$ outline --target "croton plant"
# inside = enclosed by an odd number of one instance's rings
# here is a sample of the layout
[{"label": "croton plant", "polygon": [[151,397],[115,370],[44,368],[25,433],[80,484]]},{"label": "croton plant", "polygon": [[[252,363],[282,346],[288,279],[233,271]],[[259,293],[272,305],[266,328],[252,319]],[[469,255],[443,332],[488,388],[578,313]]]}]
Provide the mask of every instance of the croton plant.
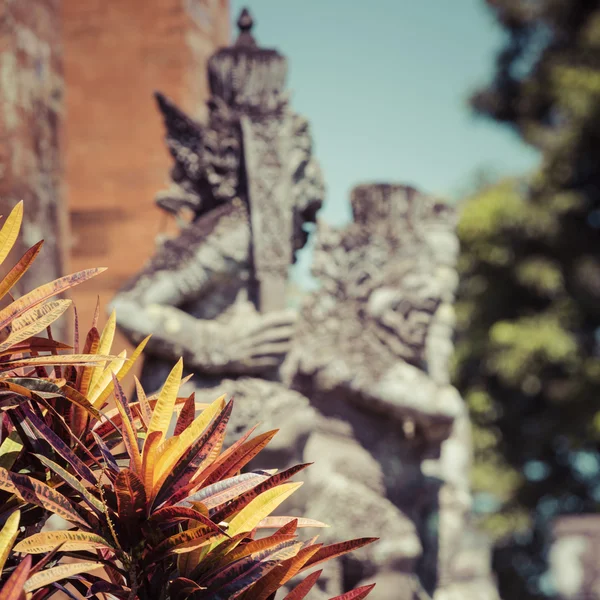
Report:
[{"label": "croton plant", "polygon": [[[27,251],[0,282],[0,296],[7,306],[0,311],[0,600],[45,599],[55,595],[72,598],[114,598],[132,600],[272,600],[287,583],[286,600],[305,599],[321,575],[317,565],[375,541],[369,537],[331,545],[318,544],[317,537],[302,542],[297,535],[298,528],[325,526],[306,518],[272,516],[272,512],[302,484],[289,480],[309,465],[303,464],[281,471],[249,470],[248,464],[270,441],[277,431],[255,435],[253,428],[227,449],[223,448],[225,431],[234,403],[222,396],[209,405],[196,403],[194,397],[179,397],[184,364],[177,362],[158,395],[147,395],[136,379],[136,402],[129,401],[121,383],[146,345],[145,339],[128,358],[126,351],[114,356],[112,349],[116,323],[114,313],[98,330],[98,307],[89,333],[80,338],[76,312],[72,346],[54,340],[49,326],[71,306],[71,300],[52,298],[104,271],[94,268],[59,278],[15,299],[11,292],[40,252],[42,241]],[[4,262],[17,238],[23,217],[23,203],[18,203],[0,229],[0,263]],[[373,586],[365,586],[339,596],[336,600],[358,600],[367,596]],[[168,435],[173,418],[177,420],[172,435]]]}]

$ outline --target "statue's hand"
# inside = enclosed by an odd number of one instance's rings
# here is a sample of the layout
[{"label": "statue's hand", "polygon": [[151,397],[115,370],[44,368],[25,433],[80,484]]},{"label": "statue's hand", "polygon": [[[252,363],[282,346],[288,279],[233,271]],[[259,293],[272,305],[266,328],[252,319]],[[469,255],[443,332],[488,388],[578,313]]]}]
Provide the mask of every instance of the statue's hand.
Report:
[{"label": "statue's hand", "polygon": [[236,315],[228,324],[227,348],[228,360],[227,370],[239,374],[258,374],[270,371],[279,367],[285,358],[291,346],[291,341],[297,319],[297,313],[293,308],[264,314],[246,311]]}]

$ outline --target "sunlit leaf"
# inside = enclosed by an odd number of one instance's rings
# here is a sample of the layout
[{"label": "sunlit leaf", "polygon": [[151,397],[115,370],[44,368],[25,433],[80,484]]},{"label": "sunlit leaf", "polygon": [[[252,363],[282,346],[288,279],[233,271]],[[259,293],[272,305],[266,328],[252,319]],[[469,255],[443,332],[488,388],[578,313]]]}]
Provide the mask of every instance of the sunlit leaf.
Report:
[{"label": "sunlit leaf", "polygon": [[0,467],[8,470],[12,467],[23,448],[23,444],[21,441],[17,431],[13,431],[5,438],[0,446]]},{"label": "sunlit leaf", "polygon": [[[126,359],[116,375],[117,381],[122,382],[137,360],[141,355],[151,336],[148,336],[137,346],[129,358]],[[107,386],[99,394],[94,400],[94,405],[97,407],[101,407],[113,391],[112,379]]]},{"label": "sunlit leaf", "polygon": [[[114,310],[107,321],[100,337],[97,353],[102,355],[106,355],[110,354],[116,330],[116,314]],[[95,367],[92,373],[89,389],[92,392],[102,373],[103,369],[102,367]]]},{"label": "sunlit leaf", "polygon": [[319,521],[307,518],[302,518],[291,516],[269,516],[259,522],[256,527],[257,529],[270,528],[276,529],[292,522],[297,521],[297,528],[303,528],[313,527],[318,528],[328,528],[328,525]]},{"label": "sunlit leaf", "polygon": [[241,474],[237,476],[221,481],[215,483],[202,489],[190,496],[180,504],[186,504],[190,502],[201,502],[209,508],[214,508],[238,496],[248,490],[253,488],[263,481],[269,479],[269,475],[251,472]]},{"label": "sunlit leaf", "polygon": [[67,400],[83,410],[96,419],[100,419],[101,415],[99,411],[92,406],[87,398],[77,390],[69,386],[63,386],[61,389],[62,394]]},{"label": "sunlit leaf", "polygon": [[107,367],[102,370],[97,382],[93,388],[90,386],[88,397],[93,406],[99,409],[102,408],[102,403],[99,398],[103,391],[109,387],[114,380],[115,375],[117,374],[127,359],[127,353],[124,349],[117,357],[111,360]]},{"label": "sunlit leaf", "polygon": [[0,362],[0,371],[5,371],[12,370],[24,367],[49,366],[60,365],[90,365],[99,364],[104,361],[110,360],[110,357],[104,357],[97,355],[62,355],[40,356],[28,358],[22,358]]},{"label": "sunlit leaf", "polygon": [[72,349],[69,345],[53,340],[41,337],[36,337],[34,336],[21,343],[17,344],[6,350],[0,352],[0,356],[4,356],[12,354],[49,351],[56,350],[67,350]]},{"label": "sunlit leaf", "polygon": [[50,584],[82,573],[86,573],[103,567],[102,563],[92,562],[80,562],[78,563],[62,564],[40,572],[33,575],[28,579],[24,586],[25,591],[30,592],[46,586]]},{"label": "sunlit leaf", "polygon": [[[225,520],[245,507],[252,501],[269,490],[280,485],[310,465],[308,464],[300,464],[292,467],[270,477],[266,480],[232,500],[210,516],[217,522]],[[262,520],[262,516],[252,527],[252,528]]]},{"label": "sunlit leaf", "polygon": [[214,600],[225,600],[234,597],[262,578],[278,566],[280,562],[294,556],[301,547],[303,543],[291,541],[283,543],[275,549],[258,552],[235,562],[223,568],[215,575],[205,580],[200,578],[199,584],[207,587],[205,597]]},{"label": "sunlit leaf", "polygon": [[153,486],[154,468],[157,461],[157,454],[162,436],[161,431],[155,431],[149,434],[148,434],[144,444],[142,463],[142,477],[148,499],[152,497],[154,488]]},{"label": "sunlit leaf", "polygon": [[213,532],[207,532],[207,528],[203,526],[186,530],[169,537],[156,546],[146,560],[149,562],[155,561],[167,555],[190,551],[199,547],[208,545],[217,538],[221,538],[222,536]]},{"label": "sunlit leaf", "polygon": [[14,551],[26,554],[40,554],[52,551],[56,546],[61,545],[61,551],[94,550],[100,548],[113,549],[112,545],[103,538],[95,533],[80,531],[73,531],[69,530],[61,531],[56,530],[38,533],[32,535],[19,543],[15,546]]},{"label": "sunlit leaf", "polygon": [[191,460],[189,455],[193,452],[192,447],[197,441],[220,411],[224,410],[224,400],[225,396],[221,396],[200,413],[200,414],[175,440],[174,444],[169,449],[169,451],[161,454],[156,470],[159,476],[155,476],[156,484],[156,488],[159,489],[170,475],[175,479],[175,475],[172,469],[187,451],[188,457],[188,463]]},{"label": "sunlit leaf", "polygon": [[2,264],[12,249],[18,237],[23,217],[23,201],[21,200],[12,210],[4,223],[0,232],[0,264]]},{"label": "sunlit leaf", "polygon": [[302,481],[295,483],[286,483],[265,492],[255,498],[234,517],[229,524],[228,533],[232,536],[242,532],[249,532],[264,518],[272,512],[284,501],[302,485]]},{"label": "sunlit leaf", "polygon": [[116,403],[122,418],[123,438],[124,443],[130,458],[130,467],[135,473],[142,474],[142,457],[139,450],[137,435],[134,429],[133,419],[127,398],[125,395],[121,386],[113,374],[114,392]]},{"label": "sunlit leaf", "polygon": [[247,543],[242,546],[235,549],[227,554],[226,557],[227,563],[232,562],[249,555],[266,550],[271,550],[289,542],[295,539],[296,535],[291,534],[287,535],[274,535],[252,541]]},{"label": "sunlit leaf", "polygon": [[258,582],[252,589],[252,600],[266,600],[286,583],[298,574],[308,561],[317,553],[321,546],[321,544],[314,546],[301,548],[295,556],[291,557],[284,561]]},{"label": "sunlit leaf", "polygon": [[149,403],[145,392],[140,382],[137,377],[134,377],[135,384],[138,401],[138,411],[145,431],[147,431],[149,426],[150,421],[152,417],[152,410]]},{"label": "sunlit leaf", "polygon": [[215,447],[220,446],[224,438],[226,426],[231,414],[233,401],[230,401],[226,407],[215,417],[210,425],[198,439],[191,445],[171,471],[167,472],[165,477],[161,477],[155,488],[156,492],[156,502],[160,503],[168,498],[172,498],[172,502],[175,503],[189,495],[188,485],[193,477],[201,468],[205,460],[210,457]]},{"label": "sunlit leaf", "polygon": [[6,562],[6,561],[19,532],[20,512],[15,510],[9,517],[0,531],[0,576]]},{"label": "sunlit leaf", "polygon": [[93,269],[89,269],[65,276],[43,285],[24,295],[4,309],[0,311],[0,329],[4,328],[15,319],[19,317],[30,309],[53,296],[57,295],[70,288],[82,283],[103,272],[106,268],[97,268]]},{"label": "sunlit leaf", "polygon": [[18,344],[43,331],[66,311],[73,302],[70,300],[54,300],[35,307],[14,322],[12,332],[4,342],[0,346],[0,352],[7,350],[12,346]]},{"label": "sunlit leaf", "polygon": [[173,414],[178,391],[180,386],[183,369],[183,361],[180,359],[173,368],[170,373],[159,395],[158,402],[156,403],[148,429],[148,435],[155,431],[161,432],[161,436],[160,441],[166,434]]}]

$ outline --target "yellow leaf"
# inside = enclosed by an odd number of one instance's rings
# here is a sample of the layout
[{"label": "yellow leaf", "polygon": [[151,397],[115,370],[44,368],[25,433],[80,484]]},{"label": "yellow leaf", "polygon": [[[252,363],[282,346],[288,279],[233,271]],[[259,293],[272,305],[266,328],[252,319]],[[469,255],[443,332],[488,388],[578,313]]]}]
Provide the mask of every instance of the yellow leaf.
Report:
[{"label": "yellow leaf", "polygon": [[153,477],[154,487],[156,487],[158,480],[162,474],[166,464],[169,471],[179,458],[175,458],[173,461],[167,460],[173,455],[177,457],[176,449],[174,453],[174,446],[176,446],[179,441],[177,437],[172,437],[163,441],[159,446],[157,450],[158,460],[158,464],[155,465]]},{"label": "yellow leaf", "polygon": [[72,355],[59,355],[39,356],[28,358],[24,358],[5,361],[0,361],[0,371],[4,371],[29,366],[42,366],[92,364],[97,364],[103,361],[109,360],[113,357],[105,357],[94,355]]},{"label": "yellow leaf", "polygon": [[143,477],[142,464],[142,458],[139,450],[137,433],[134,428],[134,424],[130,418],[131,412],[128,406],[128,401],[124,394],[120,383],[115,390],[115,401],[121,417],[123,441],[131,460],[129,468],[137,475]]},{"label": "yellow leaf", "polygon": [[58,566],[45,570],[39,572],[33,575],[29,578],[24,586],[24,591],[30,592],[50,584],[75,575],[98,569],[103,567],[102,563],[90,562],[81,562],[77,563],[63,564]]},{"label": "yellow leaf", "polygon": [[35,534],[20,542],[14,548],[14,552],[19,552],[27,554],[39,554],[52,551],[56,546],[63,544],[60,551],[69,551],[92,550],[100,548],[109,549],[113,548],[110,543],[100,536],[91,532],[66,530],[64,531],[50,531]]},{"label": "yellow leaf", "polygon": [[195,441],[208,426],[215,416],[225,408],[226,403],[225,401],[226,395],[222,395],[214,401],[205,409],[195,419],[178,437],[184,450],[191,446]]},{"label": "yellow leaf", "polygon": [[[99,354],[109,355],[110,353],[114,339],[116,328],[116,313],[114,309],[106,323],[101,335],[97,352]],[[103,372],[103,367],[97,367],[93,369],[89,389],[93,391],[95,386]]]},{"label": "yellow leaf", "polygon": [[13,431],[5,438],[0,446],[0,467],[8,470],[12,467],[23,447],[17,431]]},{"label": "yellow leaf", "polygon": [[100,409],[101,407],[98,399],[101,394],[111,383],[113,375],[117,375],[118,372],[123,365],[127,357],[126,350],[123,350],[117,357],[110,362],[106,368],[104,368],[94,388],[89,388],[88,398],[95,408]]},{"label": "yellow leaf", "polygon": [[23,201],[21,200],[12,210],[5,222],[0,231],[0,264],[2,264],[10,252],[18,236],[22,222],[23,216]]},{"label": "yellow leaf", "polygon": [[82,283],[103,272],[106,268],[89,269],[65,276],[43,285],[26,294],[17,300],[13,302],[6,308],[0,311],[0,329],[2,329],[14,320],[32,308],[53,296],[57,295],[66,290]]},{"label": "yellow leaf", "polygon": [[[117,381],[121,382],[130,370],[143,351],[151,336],[148,336],[142,341],[134,351],[129,359],[126,360],[116,375]],[[99,394],[94,404],[97,407],[103,405],[112,392],[114,387],[113,383],[111,379],[107,387],[101,392]]]},{"label": "yellow leaf", "polygon": [[155,465],[157,460],[157,453],[160,442],[161,434],[157,431],[147,435],[143,448],[142,455],[142,478],[147,497],[148,498],[152,498],[154,488],[153,483]]},{"label": "yellow leaf", "polygon": [[2,574],[2,570],[18,534],[19,530],[20,512],[15,510],[9,517],[0,531],[0,575]]},{"label": "yellow leaf", "polygon": [[230,521],[227,533],[232,537],[243,532],[248,532],[255,528],[259,522],[273,512],[278,506],[301,486],[303,482],[286,483],[266,491],[259,495],[246,506]]},{"label": "yellow leaf", "polygon": [[209,405],[209,407],[203,410],[199,416],[178,436],[170,439],[177,440],[167,448],[165,445],[165,452],[159,451],[158,463],[155,467],[155,473],[154,478],[155,482],[154,489],[159,489],[174,466],[184,453],[196,440],[208,426],[215,417],[225,407],[225,394]]},{"label": "yellow leaf", "polygon": [[151,418],[148,429],[148,435],[155,431],[159,431],[161,434],[159,442],[163,439],[166,434],[173,415],[178,392],[181,382],[183,367],[183,361],[180,359],[173,368],[168,377],[160,393]]},{"label": "yellow leaf", "polygon": [[0,346],[0,352],[1,352],[43,331],[63,314],[73,302],[70,300],[57,300],[47,302],[28,311],[21,317],[13,322],[13,326],[12,331],[8,338]]}]

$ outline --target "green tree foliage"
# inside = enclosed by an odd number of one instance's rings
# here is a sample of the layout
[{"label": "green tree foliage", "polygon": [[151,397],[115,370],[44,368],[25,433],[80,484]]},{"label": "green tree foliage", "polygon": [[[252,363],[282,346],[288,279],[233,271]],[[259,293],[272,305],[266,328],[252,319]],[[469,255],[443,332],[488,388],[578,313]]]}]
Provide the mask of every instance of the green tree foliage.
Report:
[{"label": "green tree foliage", "polygon": [[485,522],[498,541],[495,563],[504,598],[538,598],[539,577],[543,572],[549,520],[558,513],[595,512],[600,494],[599,451],[600,431],[600,362],[598,346],[600,311],[600,2],[585,0],[490,0],[486,1],[507,34],[505,46],[499,53],[493,82],[471,99],[476,112],[511,127],[524,141],[540,151],[541,160],[539,170],[528,180],[507,179],[482,189],[465,201],[459,230],[463,251],[460,263],[461,278],[455,381],[471,408],[476,458],[473,482],[481,497],[492,499]]}]

